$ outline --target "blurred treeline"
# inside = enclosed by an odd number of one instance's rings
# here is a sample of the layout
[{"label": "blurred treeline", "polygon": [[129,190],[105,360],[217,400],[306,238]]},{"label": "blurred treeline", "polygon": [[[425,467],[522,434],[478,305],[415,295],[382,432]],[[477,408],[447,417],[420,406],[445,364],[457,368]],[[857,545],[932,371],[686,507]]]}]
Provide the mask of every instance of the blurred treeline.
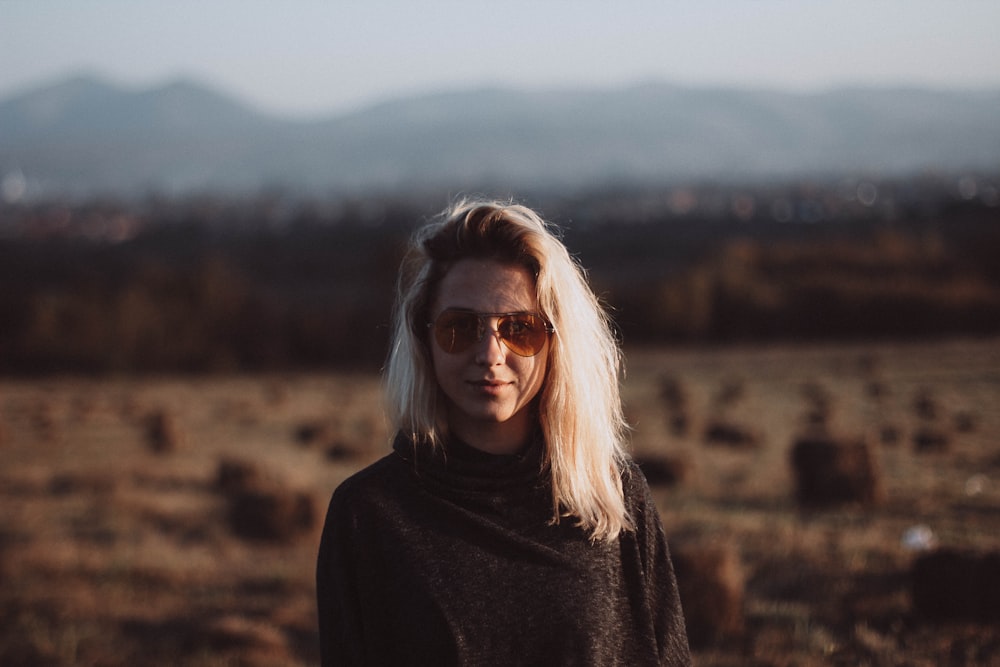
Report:
[{"label": "blurred treeline", "polygon": [[[385,355],[397,269],[412,228],[444,206],[445,198],[396,195],[323,202],[273,194],[237,199],[203,196],[180,201],[152,198],[140,202],[96,201],[5,205],[0,210],[0,372],[17,374],[241,371],[379,367]],[[880,184],[877,197],[853,188],[804,186],[735,191],[719,187],[662,190],[617,188],[572,195],[534,195],[524,200],[560,227],[566,244],[588,270],[592,286],[611,307],[625,345],[889,338],[1000,334],[1000,209],[994,197],[969,196],[943,181],[932,188]]]}]

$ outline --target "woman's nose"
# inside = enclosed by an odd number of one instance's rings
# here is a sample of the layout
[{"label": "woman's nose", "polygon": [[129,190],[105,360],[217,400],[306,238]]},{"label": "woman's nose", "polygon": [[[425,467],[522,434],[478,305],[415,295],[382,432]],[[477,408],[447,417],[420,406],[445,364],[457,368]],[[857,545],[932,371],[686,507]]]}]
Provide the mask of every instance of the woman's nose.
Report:
[{"label": "woman's nose", "polygon": [[495,328],[488,326],[484,326],[483,332],[477,345],[477,352],[476,354],[477,362],[491,364],[489,365],[502,361],[506,355],[506,348],[502,341],[499,331]]}]

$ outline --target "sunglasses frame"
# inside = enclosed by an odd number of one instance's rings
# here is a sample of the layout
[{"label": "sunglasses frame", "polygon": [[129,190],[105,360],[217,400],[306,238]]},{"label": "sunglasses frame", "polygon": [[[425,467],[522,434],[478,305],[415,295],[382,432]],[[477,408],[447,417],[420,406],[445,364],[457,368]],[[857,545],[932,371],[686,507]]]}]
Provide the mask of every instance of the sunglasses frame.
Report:
[{"label": "sunglasses frame", "polygon": [[[546,339],[556,331],[549,321],[538,312],[526,311],[518,311],[495,313],[489,313],[452,308],[443,310],[432,322],[427,322],[427,327],[434,332],[435,343],[447,354],[460,354],[472,346],[480,343],[487,334],[497,337],[502,341],[505,347],[517,356],[529,358],[536,356],[544,349],[544,342],[534,353],[524,354],[515,349],[507,339],[500,332],[501,321],[507,318],[518,316],[530,316],[541,321]],[[456,314],[475,317],[477,321],[477,338],[466,346],[456,350],[449,350],[438,341],[437,329],[438,323],[445,314]],[[497,319],[497,328],[493,331],[485,322],[490,319]]]}]

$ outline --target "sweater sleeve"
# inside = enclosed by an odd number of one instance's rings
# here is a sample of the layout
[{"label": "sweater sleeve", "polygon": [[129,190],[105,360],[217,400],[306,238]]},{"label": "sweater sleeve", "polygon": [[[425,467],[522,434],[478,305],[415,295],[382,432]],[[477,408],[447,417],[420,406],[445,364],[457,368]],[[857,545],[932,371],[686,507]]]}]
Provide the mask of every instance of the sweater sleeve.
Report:
[{"label": "sweater sleeve", "polygon": [[652,612],[660,661],[661,665],[691,666],[692,662],[677,584],[664,529],[652,495],[644,476],[638,469],[633,469],[631,481],[638,501],[634,515],[640,546],[644,557],[646,578],[645,591],[649,608]]},{"label": "sweater sleeve", "polygon": [[355,583],[357,579],[356,562],[352,553],[352,537],[355,521],[346,501],[347,489],[340,488],[332,497],[327,513],[318,553],[316,578],[321,666],[363,665],[363,629],[360,600]]}]

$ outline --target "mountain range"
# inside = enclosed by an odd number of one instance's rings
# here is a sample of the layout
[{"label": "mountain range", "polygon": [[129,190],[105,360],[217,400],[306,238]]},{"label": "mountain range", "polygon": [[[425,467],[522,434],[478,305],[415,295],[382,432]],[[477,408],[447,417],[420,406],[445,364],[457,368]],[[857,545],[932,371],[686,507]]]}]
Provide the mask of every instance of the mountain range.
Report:
[{"label": "mountain range", "polygon": [[0,173],[5,193],[22,192],[37,195],[133,195],[149,191],[171,194],[212,191],[248,192],[271,186],[318,194],[444,187],[453,191],[465,189],[579,188],[608,183],[646,183],[703,179],[752,180],[859,173],[898,175],[925,170],[995,170],[1000,168],[1000,90],[952,91],[906,88],[845,88],[806,94],[768,90],[701,88],[651,83],[613,89],[556,89],[544,91],[492,88],[449,91],[386,101],[357,111],[308,120],[293,119],[262,113],[215,89],[195,81],[181,80],[143,90],[118,87],[97,76],[79,75],[0,99]]}]

